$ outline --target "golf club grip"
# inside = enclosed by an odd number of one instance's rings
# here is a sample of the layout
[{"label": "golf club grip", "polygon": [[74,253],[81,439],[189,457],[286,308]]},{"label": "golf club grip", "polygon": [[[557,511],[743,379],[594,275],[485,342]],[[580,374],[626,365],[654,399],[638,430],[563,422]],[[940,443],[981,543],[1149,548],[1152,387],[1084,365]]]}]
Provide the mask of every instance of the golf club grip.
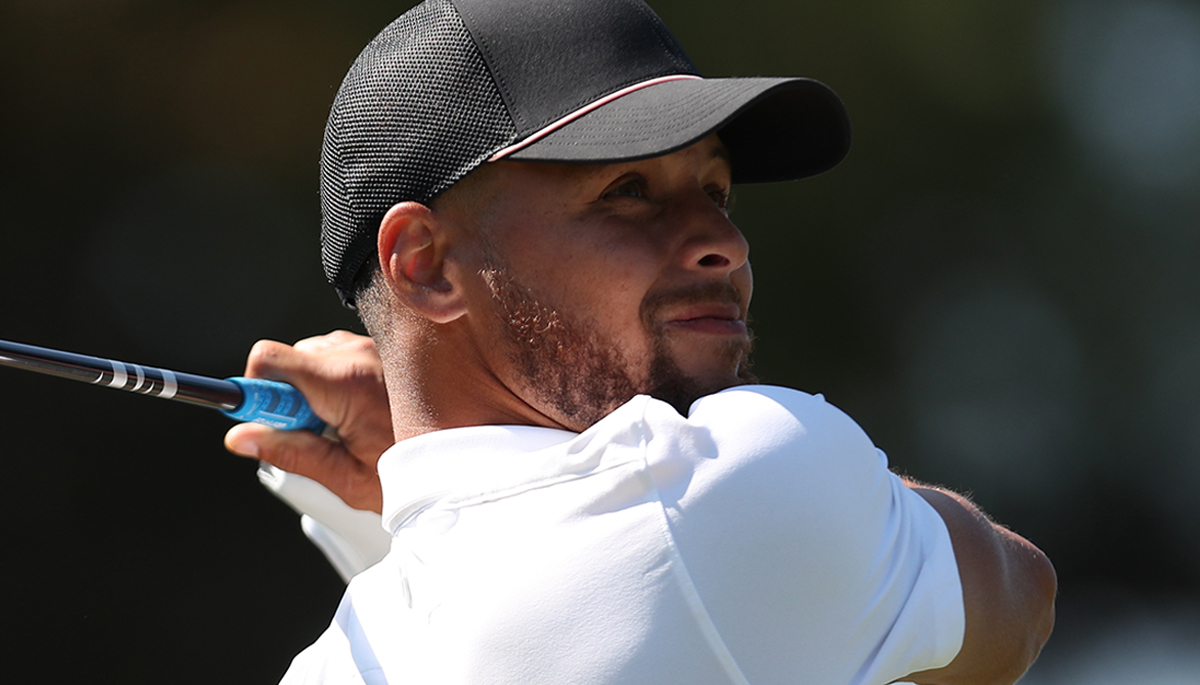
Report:
[{"label": "golf club grip", "polygon": [[281,382],[240,377],[233,377],[225,380],[237,385],[242,391],[244,399],[240,406],[232,410],[221,410],[226,415],[237,420],[259,423],[283,430],[307,430],[321,435],[326,427],[324,422],[314,413],[301,393],[291,385]]}]

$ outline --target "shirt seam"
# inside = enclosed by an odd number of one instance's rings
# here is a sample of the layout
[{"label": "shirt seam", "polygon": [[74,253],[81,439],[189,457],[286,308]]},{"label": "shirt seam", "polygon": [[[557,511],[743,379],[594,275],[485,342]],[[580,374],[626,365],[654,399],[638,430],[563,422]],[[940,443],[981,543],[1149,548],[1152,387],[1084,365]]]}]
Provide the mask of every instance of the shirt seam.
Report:
[{"label": "shirt seam", "polygon": [[650,467],[648,425],[646,414],[651,402],[647,401],[643,405],[639,424],[642,468],[653,491],[666,533],[666,544],[669,552],[672,574],[678,588],[682,594],[690,612],[712,653],[731,683],[738,685],[750,685],[708,611],[690,574],[681,552],[676,545],[673,530],[657,483]]},{"label": "shirt seam", "polygon": [[533,491],[552,487],[564,483],[589,478],[617,468],[626,467],[630,462],[624,461],[605,465],[580,473],[566,473],[534,479],[502,488],[479,491],[467,494],[457,494],[453,491],[442,494],[434,504],[442,504],[455,508],[467,508],[514,497]]}]

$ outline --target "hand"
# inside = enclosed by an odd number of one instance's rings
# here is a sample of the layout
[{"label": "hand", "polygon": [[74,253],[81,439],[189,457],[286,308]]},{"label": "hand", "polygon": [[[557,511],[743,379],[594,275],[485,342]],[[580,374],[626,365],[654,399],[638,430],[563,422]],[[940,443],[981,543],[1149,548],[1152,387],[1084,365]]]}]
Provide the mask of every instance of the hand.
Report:
[{"label": "hand", "polygon": [[329,334],[304,339],[292,346],[269,340],[258,341],[249,354],[244,376],[289,382],[303,394],[316,414],[336,430],[336,437],[319,436],[307,431],[280,431],[260,424],[244,423],[231,428],[225,436],[225,447],[235,454],[259,459],[286,471],[308,477],[322,484],[354,508],[381,512],[382,494],[376,467],[380,454],[394,443],[393,433],[381,362],[372,339],[345,331],[335,331]]}]

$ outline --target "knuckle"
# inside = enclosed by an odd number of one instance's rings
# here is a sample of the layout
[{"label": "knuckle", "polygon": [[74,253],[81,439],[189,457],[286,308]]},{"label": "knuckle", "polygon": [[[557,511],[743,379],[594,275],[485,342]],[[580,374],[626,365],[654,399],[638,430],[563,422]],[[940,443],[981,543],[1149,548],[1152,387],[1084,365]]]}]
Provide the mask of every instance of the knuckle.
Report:
[{"label": "knuckle", "polygon": [[335,330],[328,333],[320,335],[308,337],[300,340],[295,343],[295,348],[309,351],[317,351],[325,349],[338,347],[348,344],[356,335],[346,330]]},{"label": "knuckle", "polygon": [[262,371],[273,368],[277,365],[278,361],[285,353],[287,346],[279,342],[265,339],[258,341],[252,346],[247,358],[246,371],[248,375],[260,375]]},{"label": "knuckle", "polygon": [[309,337],[298,340],[294,345],[295,349],[310,352],[315,352],[330,346],[327,335]]},{"label": "knuckle", "polygon": [[382,398],[386,398],[387,396],[383,377],[375,370],[371,369],[355,368],[345,377],[344,382],[353,398],[376,403]]},{"label": "knuckle", "polygon": [[353,342],[359,352],[369,354],[376,357],[378,356],[375,342],[373,338],[369,336],[354,336]]}]

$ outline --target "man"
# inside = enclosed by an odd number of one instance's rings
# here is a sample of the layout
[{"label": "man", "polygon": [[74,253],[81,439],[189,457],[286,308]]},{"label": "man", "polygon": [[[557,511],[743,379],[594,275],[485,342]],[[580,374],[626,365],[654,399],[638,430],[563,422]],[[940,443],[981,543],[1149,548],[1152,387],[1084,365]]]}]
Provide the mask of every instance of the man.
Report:
[{"label": "man", "polygon": [[794,179],[822,172],[839,162],[849,143],[842,103],[825,87],[803,79],[702,80],[656,16],[638,0],[427,0],[389,26],[359,55],[336,98],[326,134],[322,166],[323,262],[343,301],[357,308],[374,342],[342,332],[288,346],[263,342],[252,353],[246,373],[295,383],[338,431],[340,441],[243,425],[229,431],[229,449],[318,480],[354,507],[380,512],[392,546],[384,559],[354,578],[329,630],[294,662],[284,682],[560,683],[1012,683],[1032,664],[1053,623],[1054,574],[1043,554],[956,495],[900,481],[855,423],[819,398],[783,388],[749,385],[746,317],[752,286],[747,243],[725,211],[731,183]]}]

